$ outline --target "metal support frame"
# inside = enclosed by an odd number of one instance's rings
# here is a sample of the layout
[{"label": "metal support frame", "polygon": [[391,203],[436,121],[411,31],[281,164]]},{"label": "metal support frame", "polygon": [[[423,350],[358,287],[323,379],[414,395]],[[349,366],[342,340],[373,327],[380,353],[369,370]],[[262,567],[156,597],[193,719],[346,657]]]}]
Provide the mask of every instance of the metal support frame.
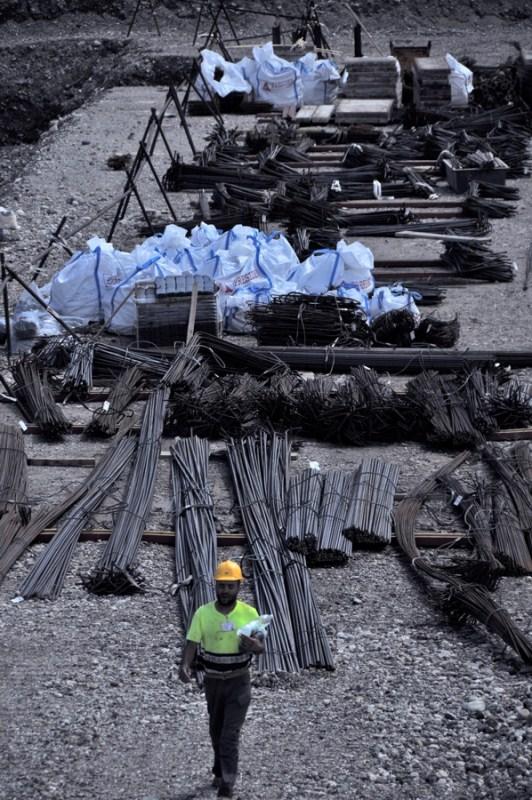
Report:
[{"label": "metal support frame", "polygon": [[125,38],[129,38],[130,35],[135,23],[138,13],[140,9],[141,5],[147,4],[153,18],[156,29],[159,36],[161,36],[161,33],[155,11],[155,7],[152,0],[137,0],[137,2],[131,19],[129,24],[127,33]]},{"label": "metal support frame", "polygon": [[6,328],[6,343],[8,359],[10,359],[12,355],[12,348],[11,329],[9,309],[8,282],[8,276],[7,278],[8,269],[5,264],[5,258],[3,253],[0,253],[0,264],[2,283],[3,304]]}]

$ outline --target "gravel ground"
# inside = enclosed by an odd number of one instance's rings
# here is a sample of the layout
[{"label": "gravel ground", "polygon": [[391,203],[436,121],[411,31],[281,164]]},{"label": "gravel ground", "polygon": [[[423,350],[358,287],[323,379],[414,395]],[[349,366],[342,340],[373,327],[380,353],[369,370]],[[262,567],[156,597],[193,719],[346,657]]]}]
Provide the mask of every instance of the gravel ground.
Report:
[{"label": "gravel ground", "polygon": [[[411,569],[394,548],[381,552],[358,552],[342,570],[313,570],[314,587],[335,654],[336,671],[286,676],[256,675],[253,702],[244,731],[239,793],[243,800],[336,797],[348,800],[464,800],[471,797],[498,800],[528,800],[532,795],[532,687],[529,670],[497,639],[475,625],[456,630],[448,626],[440,610],[412,578]],[[79,544],[63,595],[54,603],[35,601],[12,603],[21,582],[44,545],[35,545],[19,560],[0,589],[0,800],[67,798],[71,800],[181,800],[214,796],[207,786],[211,759],[204,699],[198,691],[177,682],[177,665],[183,640],[175,599],[168,591],[174,579],[172,548],[142,544],[138,564],[150,587],[146,594],[128,598],[96,598],[83,591],[79,576],[96,562],[102,543]],[[152,87],[119,87],[99,94],[44,135],[39,144],[1,149],[0,164],[8,165],[15,180],[0,202],[24,210],[20,241],[4,245],[7,261],[27,276],[62,214],[69,213],[68,227],[87,220],[123,186],[123,176],[106,168],[106,158],[112,151],[134,151],[151,106],[160,106],[166,90]],[[450,290],[443,310],[461,313],[463,347],[527,347],[530,342],[530,304],[519,277],[514,284]],[[401,465],[400,490],[411,488],[450,455],[409,444],[357,450],[304,442],[295,467],[317,459],[323,467],[351,467],[364,456],[378,454]],[[510,55],[509,39],[530,39],[530,27],[514,28],[492,19],[472,34],[456,23],[437,39],[434,25],[414,20],[407,8],[402,27],[418,38],[433,37],[433,51],[489,53],[490,60]],[[521,180],[520,217],[495,223],[495,249],[506,249],[522,268],[529,237],[530,181]],[[82,469],[30,468],[30,494],[35,502],[61,494],[86,473]],[[522,628],[531,632],[531,578],[504,579],[496,595]],[[211,476],[220,530],[238,529],[225,463],[215,461]],[[27,437],[27,454],[93,455],[103,448],[73,436],[53,449],[35,437]],[[168,464],[161,463],[150,529],[171,528]],[[418,522],[424,528],[458,527],[438,505]],[[138,240],[135,210],[117,232],[116,245],[131,246]],[[78,247],[91,235],[107,233],[109,215],[74,240]],[[149,206],[163,208],[152,181],[147,178],[142,187]],[[173,117],[166,124],[177,149],[186,153],[184,138]],[[71,419],[83,422],[90,413],[80,405],[66,408]],[[385,47],[393,30],[385,24],[376,32],[377,43]],[[209,123],[196,118],[193,131],[198,142],[207,132]],[[95,516],[94,527],[109,527],[110,511]],[[48,275],[62,263],[58,252],[48,261]],[[15,418],[11,408],[0,405],[0,420]],[[163,150],[156,151],[156,164],[164,168]],[[394,242],[379,242],[383,252],[390,252]]]}]

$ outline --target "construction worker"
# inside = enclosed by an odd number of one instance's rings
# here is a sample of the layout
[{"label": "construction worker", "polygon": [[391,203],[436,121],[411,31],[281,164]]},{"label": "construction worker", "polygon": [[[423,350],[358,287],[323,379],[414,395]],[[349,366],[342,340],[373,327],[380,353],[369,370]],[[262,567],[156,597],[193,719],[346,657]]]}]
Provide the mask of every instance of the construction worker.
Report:
[{"label": "construction worker", "polygon": [[237,630],[259,617],[257,609],[237,599],[243,578],[240,566],[231,560],[219,563],[214,577],[215,581],[216,601],[202,605],[195,612],[188,631],[179,675],[182,682],[189,683],[192,677],[192,665],[196,657],[205,674],[204,685],[209,716],[209,730],[214,752],[213,785],[218,788],[218,797],[232,798],[237,775],[239,738],[250,701],[251,693],[249,667],[253,656],[264,652],[264,642],[259,635],[237,635]]}]

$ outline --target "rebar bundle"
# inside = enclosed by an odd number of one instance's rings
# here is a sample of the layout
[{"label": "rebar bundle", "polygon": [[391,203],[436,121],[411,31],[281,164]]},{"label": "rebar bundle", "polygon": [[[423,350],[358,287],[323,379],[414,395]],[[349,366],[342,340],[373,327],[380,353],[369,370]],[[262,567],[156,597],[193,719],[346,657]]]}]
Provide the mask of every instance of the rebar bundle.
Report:
[{"label": "rebar bundle", "polygon": [[62,392],[66,395],[72,395],[80,399],[82,399],[86,397],[93,384],[93,373],[94,343],[90,341],[84,342],[76,342],[71,350],[69,362],[65,370],[62,385]]},{"label": "rebar bundle", "polygon": [[12,508],[24,522],[29,518],[29,508],[27,504],[27,464],[24,446],[24,438],[20,429],[4,423],[0,423],[0,532],[2,528],[2,518]]},{"label": "rebar bundle", "polygon": [[229,372],[246,372],[250,374],[264,376],[268,373],[273,374],[277,372],[286,372],[286,365],[278,358],[267,352],[259,351],[255,348],[246,348],[218,338],[206,333],[198,333],[201,355],[208,360],[214,371],[218,373]]},{"label": "rebar bundle", "polygon": [[85,433],[90,436],[96,436],[111,437],[117,433],[120,425],[124,418],[124,412],[139,390],[144,382],[144,377],[139,367],[130,367],[117,380],[103,406],[93,412],[92,419],[85,429]]},{"label": "rebar bundle", "polygon": [[505,218],[513,216],[517,213],[517,206],[509,203],[502,199],[487,197],[481,195],[479,185],[475,182],[471,182],[469,186],[469,194],[466,198],[464,204],[464,211],[472,216],[481,216],[485,215],[489,218]]},{"label": "rebar bundle", "polygon": [[371,331],[375,344],[380,345],[396,345],[402,347],[407,347],[412,344],[415,337],[415,332],[417,321],[416,316],[410,308],[405,307],[400,309],[394,309],[381,314],[372,321],[371,326]]},{"label": "rebar bundle", "polygon": [[429,440],[460,446],[474,444],[480,441],[482,437],[472,421],[460,392],[459,385],[453,379],[444,377],[432,372],[424,372],[417,376],[408,383],[407,392],[414,408],[418,409],[418,423],[421,436],[423,431]]},{"label": "rebar bundle", "polygon": [[287,437],[269,436],[263,432],[257,436],[228,442],[228,454],[235,488],[253,561],[255,588],[259,610],[273,613],[274,620],[264,655],[259,658],[259,668],[274,671],[293,671],[311,666],[334,668],[328,641],[321,621],[304,556],[300,553],[292,553],[287,549],[282,531],[285,525],[289,454]]},{"label": "rebar bundle", "polygon": [[338,343],[348,346],[367,343],[369,332],[365,314],[356,301],[336,297],[292,294],[275,297],[271,303],[258,305],[251,310],[250,314],[259,344],[286,345],[290,344],[307,346],[307,344],[320,345]]},{"label": "rebar bundle", "polygon": [[146,404],[141,426],[135,459],[129,480],[122,507],[118,514],[111,536],[99,561],[91,574],[84,579],[85,587],[96,594],[121,593],[129,593],[140,589],[139,582],[133,572],[137,553],[150,511],[154,488],[164,422],[170,391],[169,386],[162,386],[151,392]]},{"label": "rebar bundle", "polygon": [[465,461],[469,455],[467,451],[460,454],[418,485],[397,507],[394,515],[396,536],[399,544],[407,556],[414,570],[425,581],[428,588],[433,586],[433,580],[443,584],[445,591],[444,596],[447,612],[456,624],[463,624],[472,618],[481,622],[490,630],[498,635],[511,647],[515,650],[526,663],[532,663],[532,641],[514,624],[506,610],[490,596],[490,592],[485,586],[469,583],[436,565],[423,556],[417,547],[415,540],[415,525],[417,516],[426,498],[434,491],[441,480],[449,475]]},{"label": "rebar bundle", "polygon": [[532,557],[526,540],[515,513],[511,507],[511,503],[504,487],[500,486],[492,493],[493,529],[493,535],[494,551],[498,559],[505,566],[506,574],[511,575],[527,575],[532,573]]},{"label": "rebar bundle", "polygon": [[202,377],[205,373],[200,357],[200,343],[199,334],[195,334],[188,342],[180,347],[175,356],[161,380],[161,383],[174,389],[183,385],[189,385],[193,380],[197,378],[200,370]]},{"label": "rebar bundle", "polygon": [[307,556],[307,561],[310,566],[316,566],[329,567],[346,565],[352,550],[351,542],[343,535],[347,511],[352,497],[354,477],[352,473],[348,473],[342,470],[330,470],[324,474],[315,551],[313,549]]},{"label": "rebar bundle", "polygon": [[323,475],[318,469],[309,468],[291,476],[288,489],[285,537],[288,548],[294,552],[299,552],[307,555],[316,549],[319,530],[320,512],[323,482]]},{"label": "rebar bundle", "polygon": [[175,518],[175,557],[177,592],[181,609],[183,628],[187,630],[193,614],[198,607],[215,599],[213,581],[216,565],[216,532],[213,503],[208,484],[209,445],[207,440],[193,436],[185,439],[178,439],[171,448],[172,460],[172,478]]},{"label": "rebar bundle", "polygon": [[71,427],[60,406],[56,404],[53,395],[46,378],[41,379],[35,360],[30,357],[23,357],[13,365],[12,370],[14,381],[13,393],[22,412],[26,419],[37,425],[44,436],[52,439],[60,437],[64,433],[68,431]]},{"label": "rebar bundle", "polygon": [[480,280],[499,282],[509,282],[513,280],[515,275],[515,267],[513,263],[504,253],[494,252],[486,245],[481,242],[446,242],[444,252],[441,257],[442,262],[456,273]]},{"label": "rebar bundle", "polygon": [[[262,436],[257,440],[253,437],[228,441],[228,456],[237,499],[253,563],[254,586],[259,612],[273,614],[274,618],[264,654],[259,657],[258,664],[259,669],[273,672],[282,671],[293,672],[299,669],[294,634],[284,580],[282,552],[283,542],[269,506],[263,475],[272,465],[269,458],[266,463],[259,461],[258,449],[264,440]],[[275,463],[275,477],[279,477]]]},{"label": "rebar bundle", "polygon": [[130,462],[136,447],[136,441],[131,437],[123,437],[108,449],[96,468],[90,489],[68,513],[49,545],[42,552],[21,585],[19,594],[26,598],[35,597],[55,600],[61,593],[68,568],[77,542],[81,533],[88,523],[92,514],[101,504]]},{"label": "rebar bundle", "polygon": [[55,368],[61,369],[67,366],[70,359],[70,355],[76,340],[70,336],[55,336],[57,337],[42,338],[33,346],[32,351],[40,369]]},{"label": "rebar bundle", "polygon": [[168,369],[171,360],[169,357],[142,352],[109,344],[101,341],[96,341],[94,351],[94,373],[101,377],[115,379],[124,371],[133,367],[138,367],[146,377],[157,382],[164,376]]},{"label": "rebar bundle", "polygon": [[444,348],[451,348],[455,346],[458,341],[460,333],[460,323],[457,315],[450,319],[442,319],[435,314],[431,314],[420,321],[419,325],[415,330],[415,340],[418,344],[422,343]]},{"label": "rebar bundle", "polygon": [[399,472],[399,466],[373,458],[363,460],[356,474],[353,493],[346,517],[343,533],[357,546],[373,545],[383,546],[391,542],[393,507]]},{"label": "rebar bundle", "polygon": [[532,533],[532,499],[529,486],[513,468],[510,462],[503,457],[498,449],[490,445],[484,445],[482,452],[483,457],[492,469],[495,474],[503,483],[512,501],[519,523],[520,528],[527,533]]}]

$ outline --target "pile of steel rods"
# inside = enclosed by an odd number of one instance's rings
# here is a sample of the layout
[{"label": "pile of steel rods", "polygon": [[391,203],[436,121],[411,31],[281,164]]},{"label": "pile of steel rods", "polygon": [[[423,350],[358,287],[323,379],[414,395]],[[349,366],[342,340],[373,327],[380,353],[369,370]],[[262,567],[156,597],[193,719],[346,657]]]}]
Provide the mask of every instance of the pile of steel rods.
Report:
[{"label": "pile of steel rods", "polygon": [[354,481],[352,473],[334,469],[329,471],[324,474],[315,550],[308,552],[307,559],[310,566],[342,566],[346,564],[352,551],[352,544],[343,534],[347,511],[351,501]]},{"label": "pile of steel rods", "polygon": [[139,368],[146,377],[158,381],[164,376],[168,369],[171,358],[163,355],[141,352],[99,341],[95,342],[93,368],[95,375],[113,380],[124,371],[135,366]]},{"label": "pile of steel rods", "polygon": [[177,592],[181,608],[183,628],[187,630],[194,612],[201,605],[215,599],[213,580],[216,564],[216,530],[214,516],[213,502],[208,485],[208,473],[209,445],[207,440],[194,436],[186,439],[178,439],[171,448],[172,460],[172,480],[175,516],[175,557]]},{"label": "pile of steel rods", "polygon": [[56,368],[59,369],[66,367],[69,363],[71,351],[75,345],[76,341],[72,336],[57,336],[56,337],[44,338],[37,341],[32,350],[35,358],[40,369]]},{"label": "pile of steel rods", "polygon": [[297,659],[295,640],[286,588],[284,582],[281,535],[274,522],[264,487],[262,472],[268,469],[271,462],[261,463],[258,456],[256,439],[252,438],[228,441],[228,456],[237,499],[253,561],[254,588],[260,613],[271,613],[274,617],[264,654],[259,657],[259,670],[296,672],[300,668]]},{"label": "pile of steel rods", "polygon": [[91,487],[82,499],[70,510],[50,543],[42,552],[20,587],[19,594],[26,598],[35,597],[55,600],[62,591],[66,574],[77,542],[81,533],[88,523],[92,514],[101,504],[131,461],[137,442],[131,437],[122,437],[112,446],[107,451],[99,463],[94,473]]},{"label": "pile of steel rods", "polygon": [[141,586],[133,571],[138,550],[146,524],[151,505],[160,450],[163,427],[170,390],[168,386],[161,386],[152,392],[147,400],[143,416],[135,460],[128,483],[123,503],[123,507],[119,512],[111,536],[99,561],[91,574],[84,579],[85,587],[96,594],[127,593],[140,590]]},{"label": "pile of steel rods", "polygon": [[512,466],[511,461],[503,458],[498,450],[494,446],[484,445],[482,452],[483,457],[495,474],[503,483],[511,499],[516,512],[520,527],[528,533],[532,532],[532,497],[529,485]]},{"label": "pile of steel rods", "polygon": [[393,506],[399,473],[399,469],[397,465],[385,462],[375,458],[363,460],[356,474],[354,490],[346,517],[343,532],[355,545],[361,545],[376,544],[382,546],[391,543]]},{"label": "pile of steel rods", "polygon": [[415,525],[418,514],[425,500],[436,488],[439,481],[449,475],[465,461],[469,455],[467,451],[457,456],[424,481],[399,504],[394,515],[396,536],[399,544],[407,556],[417,574],[425,580],[428,588],[434,588],[434,581],[443,585],[447,611],[453,621],[458,624],[463,624],[472,618],[481,622],[490,630],[498,635],[511,647],[515,650],[526,663],[532,663],[532,642],[513,622],[508,613],[491,595],[487,588],[477,583],[469,583],[451,573],[450,569],[444,569],[435,565],[419,551],[415,542]]},{"label": "pile of steel rods", "polygon": [[224,339],[220,339],[207,333],[198,333],[201,355],[208,360],[213,370],[218,373],[231,372],[246,372],[250,374],[263,376],[267,373],[286,372],[286,366],[280,359],[273,356],[267,351],[259,351],[255,348],[250,348],[239,346]]},{"label": "pile of steel rods", "polygon": [[24,438],[20,429],[4,423],[0,423],[0,528],[1,526],[1,519],[10,509],[14,509],[22,520],[26,520],[29,516],[29,508],[27,504],[27,464],[24,446]]},{"label": "pile of steel rods", "polygon": [[271,303],[258,305],[251,310],[250,317],[254,326],[258,343],[262,345],[272,344],[277,345],[291,344],[307,346],[307,344],[318,345],[341,343],[345,346],[367,344],[369,336],[369,330],[364,312],[356,301],[328,296],[317,296],[294,294],[276,297]]},{"label": "pile of steel rods", "polygon": [[101,482],[101,467],[99,463],[78,487],[74,489],[60,502],[50,506],[46,504],[33,512],[29,523],[18,528],[10,543],[0,554],[0,583],[3,581],[9,570],[20,556],[44,530],[52,526],[72,508],[90,491]]},{"label": "pile of steel rods", "polygon": [[513,263],[504,253],[492,251],[488,246],[481,242],[445,242],[445,251],[441,257],[442,262],[456,273],[480,280],[499,282],[509,282],[513,280],[515,275],[515,267]]},{"label": "pile of steel rods", "polygon": [[81,399],[85,398],[92,387],[93,383],[93,373],[94,343],[90,341],[84,342],[76,342],[70,353],[70,357],[69,362],[65,370],[62,385],[62,392],[66,395],[72,395]]},{"label": "pile of steel rods", "polygon": [[103,406],[93,412],[92,419],[85,429],[85,433],[90,436],[97,436],[110,437],[116,434],[124,418],[124,411],[134,398],[144,382],[144,376],[140,369],[136,366],[128,369],[118,378]]},{"label": "pile of steel rods", "polygon": [[481,437],[466,407],[457,382],[435,373],[426,372],[420,374],[409,382],[407,392],[413,408],[417,407],[419,412],[418,425],[430,441],[452,443],[458,446],[474,444],[480,441]]},{"label": "pile of steel rods", "polygon": [[60,407],[56,403],[46,378],[41,379],[35,360],[30,357],[23,357],[12,366],[12,372],[14,379],[13,393],[17,400],[17,404],[25,417],[37,425],[43,435],[49,438],[57,438],[69,430],[71,426]]},{"label": "pile of steel rods", "polygon": [[504,486],[500,484],[492,493],[493,544],[495,554],[505,568],[505,575],[532,575],[532,555],[515,512],[512,508],[511,500]]},{"label": "pile of steel rods", "polygon": [[293,551],[307,554],[316,549],[319,530],[320,511],[323,481],[323,475],[318,469],[308,468],[301,472],[291,476],[288,489],[285,537],[288,548]]},{"label": "pile of steel rods", "polygon": [[236,493],[253,562],[254,582],[259,611],[273,613],[274,619],[264,655],[259,658],[259,668],[271,671],[293,671],[310,666],[333,668],[332,658],[324,629],[320,617],[303,554],[290,552],[286,546],[283,534],[285,523],[288,476],[289,448],[286,437],[272,436],[262,433],[257,436],[228,442],[228,455]]}]

